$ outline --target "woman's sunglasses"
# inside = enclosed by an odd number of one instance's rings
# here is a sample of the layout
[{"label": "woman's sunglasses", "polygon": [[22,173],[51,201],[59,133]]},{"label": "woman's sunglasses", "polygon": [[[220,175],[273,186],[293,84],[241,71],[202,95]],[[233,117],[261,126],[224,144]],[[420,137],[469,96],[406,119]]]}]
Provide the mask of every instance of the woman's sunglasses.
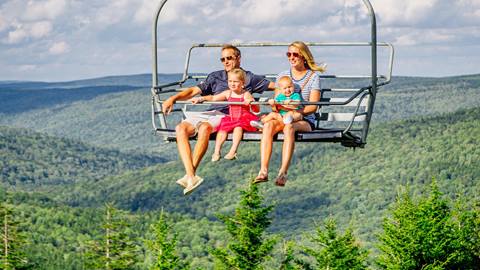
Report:
[{"label": "woman's sunglasses", "polygon": [[230,60],[229,61],[234,59],[237,57],[232,55],[231,56],[223,57],[220,58],[220,60],[222,63],[226,61],[226,60]]},{"label": "woman's sunglasses", "polygon": [[296,58],[299,58],[301,55],[300,54],[295,52],[291,53],[292,52],[287,52],[286,55],[289,59],[291,56],[292,56]]}]

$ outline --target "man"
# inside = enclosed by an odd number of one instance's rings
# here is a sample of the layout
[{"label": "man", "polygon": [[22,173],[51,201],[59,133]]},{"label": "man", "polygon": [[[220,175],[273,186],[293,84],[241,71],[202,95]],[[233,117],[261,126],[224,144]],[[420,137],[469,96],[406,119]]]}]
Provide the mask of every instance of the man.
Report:
[{"label": "man", "polygon": [[[190,193],[202,183],[203,179],[196,175],[196,170],[208,148],[209,138],[215,127],[219,125],[221,118],[228,113],[228,106],[224,105],[214,105],[209,108],[207,112],[192,112],[186,115],[186,119],[176,126],[176,134],[177,146],[179,154],[185,169],[186,175],[177,181],[178,184],[184,187],[184,196]],[[171,111],[176,100],[187,100],[199,94],[202,96],[219,94],[228,88],[227,73],[232,69],[240,67],[241,53],[237,47],[230,45],[226,45],[222,47],[220,59],[225,69],[216,71],[209,74],[206,79],[196,86],[188,88],[177,94],[167,99],[163,104],[163,112],[168,115]],[[267,80],[262,76],[256,75],[246,70],[246,76],[245,89],[253,93],[260,93],[268,89],[273,90],[276,84]],[[189,142],[189,137],[197,135],[197,141],[193,154]]]}]

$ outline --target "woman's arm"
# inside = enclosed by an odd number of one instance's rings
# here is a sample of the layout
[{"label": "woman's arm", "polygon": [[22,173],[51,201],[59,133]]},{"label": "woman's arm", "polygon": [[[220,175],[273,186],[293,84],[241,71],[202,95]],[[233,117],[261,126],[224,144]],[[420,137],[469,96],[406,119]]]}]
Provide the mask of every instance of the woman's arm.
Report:
[{"label": "woman's arm", "polygon": [[[310,95],[309,102],[316,102],[320,101],[321,93],[321,91],[317,89],[313,89],[315,90],[311,90]],[[316,112],[318,106],[316,105],[307,105],[301,110],[298,111],[305,115],[311,114]]]}]

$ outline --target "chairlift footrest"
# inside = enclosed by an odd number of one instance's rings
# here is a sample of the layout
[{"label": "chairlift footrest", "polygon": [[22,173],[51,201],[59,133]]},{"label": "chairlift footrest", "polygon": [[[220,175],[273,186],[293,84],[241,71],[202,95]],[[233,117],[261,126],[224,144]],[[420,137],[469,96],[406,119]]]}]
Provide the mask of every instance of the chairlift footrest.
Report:
[{"label": "chairlift footrest", "polygon": [[[332,142],[341,143],[342,146],[349,147],[363,147],[364,144],[359,137],[349,132],[344,133],[339,129],[323,129],[319,130],[315,130],[310,132],[296,132],[296,142]],[[156,133],[167,141],[172,142],[176,142],[176,134],[175,130],[171,129],[157,129]],[[262,132],[245,132],[243,136],[242,141],[260,141],[262,136]],[[280,133],[274,136],[274,141],[284,141],[284,133]],[[216,137],[216,132],[210,136],[210,140],[214,141]],[[227,138],[230,142],[232,139],[232,134],[230,133]],[[196,140],[196,136],[191,138],[191,140]]]}]

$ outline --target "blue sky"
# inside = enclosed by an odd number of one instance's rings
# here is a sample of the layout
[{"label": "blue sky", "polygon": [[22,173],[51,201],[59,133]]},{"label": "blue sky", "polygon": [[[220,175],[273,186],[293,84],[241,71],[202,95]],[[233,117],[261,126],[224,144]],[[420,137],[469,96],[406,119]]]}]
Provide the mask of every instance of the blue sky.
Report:
[{"label": "blue sky", "polygon": [[[151,72],[151,27],[153,13],[160,0],[0,0],[0,80],[24,80],[63,81],[113,75],[147,73]],[[185,54],[191,43],[218,42],[255,42],[274,41],[289,42],[296,40],[327,42],[346,41],[369,41],[369,19],[361,0],[168,0],[160,21],[159,72],[182,72]],[[378,40],[393,43],[396,49],[394,75],[429,76],[446,76],[464,74],[480,73],[480,0],[370,0],[377,14]],[[368,72],[368,51],[351,48],[319,48],[313,50],[317,61],[327,63],[329,74],[356,74]],[[276,73],[289,67],[282,48],[271,50],[244,50],[242,65],[246,68],[258,73]],[[207,72],[221,68],[218,48],[194,52],[192,66],[192,71]],[[385,66],[385,52],[380,52],[379,66]]]}]

